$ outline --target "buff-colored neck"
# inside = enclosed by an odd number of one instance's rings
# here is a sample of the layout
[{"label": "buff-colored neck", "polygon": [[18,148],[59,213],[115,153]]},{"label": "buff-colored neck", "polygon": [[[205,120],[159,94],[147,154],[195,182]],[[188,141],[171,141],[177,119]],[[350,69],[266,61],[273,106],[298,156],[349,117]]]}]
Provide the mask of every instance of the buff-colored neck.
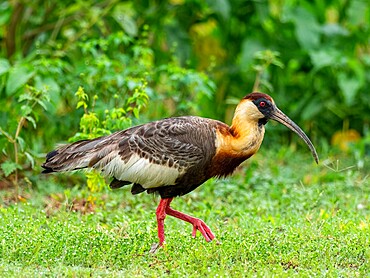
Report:
[{"label": "buff-colored neck", "polygon": [[263,116],[252,102],[245,100],[240,103],[236,108],[232,123],[230,130],[231,130],[230,135],[225,137],[225,142],[229,147],[231,151],[239,153],[248,154],[253,154],[258,151],[263,139],[265,130],[263,124],[261,127],[258,123],[259,119]]}]

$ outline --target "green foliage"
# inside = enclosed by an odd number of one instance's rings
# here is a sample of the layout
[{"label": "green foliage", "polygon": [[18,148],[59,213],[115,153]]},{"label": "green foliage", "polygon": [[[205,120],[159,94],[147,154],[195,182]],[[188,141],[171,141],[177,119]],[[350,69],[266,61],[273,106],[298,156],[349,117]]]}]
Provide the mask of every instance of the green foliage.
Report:
[{"label": "green foliage", "polygon": [[[32,157],[54,148],[55,144],[72,137],[74,140],[98,136],[145,121],[177,115],[194,114],[223,120],[230,122],[236,101],[256,88],[271,94],[280,108],[302,127],[316,143],[328,143],[335,132],[342,129],[356,129],[364,138],[369,121],[370,97],[367,91],[370,79],[369,26],[370,7],[363,1],[251,1],[196,1],[190,0],[153,2],[139,1],[47,1],[36,0],[31,3],[20,1],[6,1],[0,4],[0,106],[0,125],[4,134],[14,134],[8,123],[24,112],[13,110],[28,85],[40,91],[46,86],[52,99],[45,104],[48,111],[36,110],[38,122],[37,131],[25,126],[21,132],[31,150],[21,155]],[[266,139],[270,144],[290,140],[291,132],[272,125],[269,130],[279,129],[279,132],[269,132]],[[80,86],[89,99],[81,99],[74,95]],[[9,142],[4,135],[0,140],[0,148],[4,149]],[[9,162],[5,167],[7,172],[15,171]],[[5,162],[7,155],[0,157],[0,163]],[[29,118],[29,126],[34,125]]]},{"label": "green foliage", "polygon": [[[39,121],[37,132],[27,129],[23,130],[27,143],[32,147],[32,151],[27,153],[21,148],[22,156],[31,158],[54,148],[57,143],[68,138],[72,140],[89,139],[131,126],[133,121],[139,123],[139,115],[146,109],[148,115],[161,117],[165,114],[162,96],[165,87],[173,90],[167,99],[180,95],[175,104],[186,103],[182,110],[197,111],[195,103],[205,94],[212,95],[215,88],[205,74],[183,67],[171,57],[158,63],[153,49],[150,43],[152,31],[147,24],[138,25],[134,18],[135,10],[132,5],[111,0],[101,4],[92,3],[48,2],[40,8],[37,1],[28,7],[22,2],[5,3],[1,8],[9,15],[7,29],[0,28],[0,34],[3,38],[2,43],[0,65],[0,77],[2,81],[0,87],[0,104],[6,108],[0,112],[0,121],[3,134],[11,134],[7,119],[13,118],[16,113],[12,110],[15,99],[25,94],[25,86],[29,85],[39,91],[46,87],[51,97],[45,104],[46,111],[38,111],[30,116],[30,111],[26,106],[22,113],[26,113],[25,119],[34,126],[36,116]],[[3,167],[7,174],[17,170],[19,166],[7,162]],[[160,80],[172,80],[168,87],[161,84]],[[6,148],[7,141],[0,139],[0,148]],[[162,106],[162,114],[157,114],[157,106]],[[15,40],[20,34],[25,34],[21,40]],[[6,161],[6,156],[2,156],[0,162]],[[75,134],[78,129],[78,123],[81,130]],[[151,105],[147,105],[150,97]]]},{"label": "green foliage", "polygon": [[280,60],[279,61],[278,57],[280,53],[269,50],[264,50],[266,51],[260,51],[256,52],[254,56],[257,61],[258,59],[258,61],[253,67],[257,74],[256,73],[256,78],[253,87],[253,91],[261,91],[260,89],[260,85],[263,85],[270,91],[274,90],[273,89],[272,85],[268,82],[268,78],[262,78],[265,73],[266,76],[266,73],[270,65],[274,65],[280,67],[280,68],[284,68],[284,66]]},{"label": "green foliage", "polygon": [[[268,86],[263,88],[274,97],[278,105],[300,124],[304,122],[304,129],[316,137],[329,139],[335,131],[342,129],[343,121],[349,121],[351,127],[363,134],[369,121],[370,100],[367,91],[369,84],[369,52],[368,48],[370,31],[369,6],[363,1],[352,1],[282,1],[218,1],[214,3],[197,1],[180,1],[172,5],[153,5],[152,9],[161,13],[161,19],[143,15],[149,25],[159,26],[153,45],[176,42],[175,54],[185,63],[189,63],[198,69],[211,68],[210,72],[217,85],[217,94],[201,113],[207,116],[230,119],[225,99],[239,99],[251,91],[255,80],[255,53],[265,50],[280,53],[279,60],[285,67],[271,67],[265,74],[263,80]],[[143,3],[139,1],[135,5],[142,8]]]},{"label": "green foliage", "polygon": [[5,176],[6,177],[7,177],[18,169],[20,170],[23,168],[19,164],[10,160],[6,160],[1,164],[1,168]]},{"label": "green foliage", "polygon": [[4,158],[4,162],[1,163],[1,168],[6,178],[7,177],[14,173],[13,182],[18,187],[18,170],[23,170],[26,166],[26,160],[30,163],[31,168],[33,168],[35,163],[34,160],[34,154],[32,154],[32,149],[29,145],[29,141],[22,136],[21,137],[21,132],[24,127],[29,124],[35,129],[36,129],[39,116],[39,109],[41,106],[41,110],[46,110],[46,104],[49,100],[49,96],[46,88],[39,90],[31,86],[26,86],[25,92],[21,94],[10,112],[12,119],[8,121],[5,131],[1,126],[0,129],[0,134],[7,140],[3,143],[2,150]]},{"label": "green foliage", "polygon": [[86,184],[88,188],[91,192],[98,192],[102,190],[103,190],[103,188],[107,186],[107,185],[104,178],[98,172],[94,171],[90,171],[85,174],[87,179],[86,182]]},{"label": "green foliage", "polygon": [[169,63],[161,66],[156,70],[156,75],[155,79],[159,81],[159,85],[157,91],[159,93],[150,95],[151,101],[155,103],[154,109],[149,109],[149,113],[151,113],[151,117],[158,118],[166,116],[196,114],[201,114],[204,106],[204,102],[211,100],[216,88],[214,82],[205,74],[191,69],[187,69],[178,65],[178,62],[173,60]]},{"label": "green foliage", "polygon": [[[278,1],[223,0],[219,1],[183,0],[163,1],[15,1],[0,2],[0,131],[1,167],[0,187],[9,179],[17,186],[19,177],[26,183],[33,182],[33,189],[11,198],[8,191],[1,191],[0,216],[0,276],[38,276],[41,272],[51,276],[156,276],[160,275],[187,276],[252,276],[257,273],[263,276],[366,276],[369,268],[369,194],[368,177],[370,97],[368,91],[370,79],[369,26],[370,7],[366,1]],[[193,240],[189,235],[191,229],[187,224],[171,219],[166,220],[167,248],[153,256],[146,253],[156,240],[155,207],[152,196],[133,197],[126,189],[114,193],[106,191],[104,179],[95,173],[87,173],[88,192],[77,187],[64,190],[50,178],[46,182],[37,174],[39,170],[27,171],[40,164],[46,153],[62,140],[76,140],[97,137],[144,121],[182,114],[195,114],[230,121],[233,109],[238,100],[254,88],[269,92],[280,108],[305,129],[318,147],[330,154],[317,169],[302,166],[305,158],[297,154],[294,143],[290,149],[279,148],[276,158],[271,152],[259,153],[237,179],[208,182],[206,186],[176,201],[175,208],[204,218],[223,243],[219,245],[206,243],[200,238]],[[330,137],[340,129],[356,129],[363,138],[350,146],[349,153],[357,160],[331,151]],[[292,134],[270,124],[262,151],[289,138]]]},{"label": "green foliage", "polygon": [[[70,138],[70,141],[74,142],[73,141],[85,139],[92,139],[104,135],[110,134],[109,130],[107,130],[103,127],[102,127],[99,119],[96,114],[96,113],[88,111],[88,100],[89,98],[82,87],[79,87],[75,94],[78,99],[77,106],[76,104],[76,109],[83,107],[84,113],[80,120],[80,128],[81,132],[77,132],[74,137]],[[96,94],[93,98],[92,110],[93,108],[94,110],[95,102],[98,98]]]},{"label": "green foliage", "polygon": [[[104,120],[100,119],[96,113],[89,111],[89,105],[88,103],[89,97],[81,86],[80,86],[75,94],[78,99],[76,110],[83,106],[84,112],[80,120],[80,132],[77,132],[73,137],[69,139],[72,143],[77,140],[90,139],[110,134],[112,130],[117,130],[126,128],[131,125],[131,119],[129,116],[131,112],[138,119],[140,111],[146,106],[148,98],[145,89],[147,84],[143,83],[134,89],[132,96],[128,98],[124,107],[113,107],[110,109],[106,109],[104,115]],[[105,185],[106,185],[105,180],[97,171],[93,171],[86,173],[87,183],[87,187],[93,192],[102,190]],[[92,99],[91,110],[95,109],[96,101],[98,100],[98,96],[94,95]],[[118,99],[118,95],[114,94],[114,98]]]}]

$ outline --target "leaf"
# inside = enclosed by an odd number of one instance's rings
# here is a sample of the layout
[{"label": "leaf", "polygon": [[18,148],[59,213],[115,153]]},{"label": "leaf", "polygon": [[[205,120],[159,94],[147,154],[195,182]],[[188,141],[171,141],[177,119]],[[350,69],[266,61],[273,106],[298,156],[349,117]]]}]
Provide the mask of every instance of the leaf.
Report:
[{"label": "leaf", "polygon": [[6,161],[1,164],[1,168],[4,173],[5,177],[7,177],[18,169],[22,169],[22,167],[18,164],[12,161],[8,161],[10,160]]},{"label": "leaf", "polygon": [[10,17],[11,19],[12,11],[11,6],[8,2],[8,4],[2,4],[2,7],[0,7],[0,26],[6,26],[8,24]]},{"label": "leaf", "polygon": [[37,104],[38,104],[45,110],[47,110],[47,106],[45,101],[40,99],[38,99],[36,100]]},{"label": "leaf", "polygon": [[27,116],[25,117],[27,121],[32,123],[33,126],[36,130],[36,121],[34,117],[30,116]]},{"label": "leaf", "polygon": [[23,65],[15,65],[9,72],[9,76],[6,85],[6,92],[7,96],[13,95],[15,92],[25,85],[34,74],[35,72],[31,70],[27,66]]},{"label": "leaf", "polygon": [[30,106],[26,105],[23,105],[21,106],[22,116],[25,117],[32,113],[32,108]]},{"label": "leaf", "polygon": [[358,92],[361,87],[361,81],[357,78],[351,77],[344,73],[339,73],[338,76],[338,85],[341,90],[343,96],[346,104],[350,106],[351,105],[352,105]]},{"label": "leaf", "polygon": [[30,153],[26,152],[24,152],[24,153],[31,164],[31,168],[34,168],[35,162],[34,158],[33,157]]},{"label": "leaf", "polygon": [[8,72],[8,71],[10,67],[10,65],[7,59],[0,59],[0,76],[7,72]]},{"label": "leaf", "polygon": [[228,20],[230,17],[231,12],[231,8],[230,4],[228,0],[215,0],[213,1],[209,1],[208,3],[213,10],[220,15],[221,15],[224,20]]},{"label": "leaf", "polygon": [[15,138],[18,142],[20,147],[20,151],[23,151],[25,148],[26,143],[25,142],[23,138],[18,136],[19,137]]},{"label": "leaf", "polygon": [[316,70],[320,69],[327,66],[333,66],[340,63],[340,52],[334,49],[321,49],[317,51],[310,51],[309,54],[312,62]]},{"label": "leaf", "polygon": [[139,118],[139,109],[136,107],[133,108],[133,113],[135,117],[135,118]]},{"label": "leaf", "polygon": [[85,110],[87,107],[87,105],[85,101],[79,101],[77,104],[76,109],[81,108],[79,107],[83,107]]},{"label": "leaf", "polygon": [[352,25],[368,24],[368,17],[366,17],[366,13],[367,15],[369,11],[369,3],[366,1],[353,0],[355,1],[349,1],[349,7],[347,11],[347,16],[349,23],[354,24]]},{"label": "leaf", "polygon": [[122,4],[117,5],[114,11],[113,12],[113,17],[122,28],[127,34],[133,37],[137,36],[138,32],[138,28],[133,16],[134,16],[134,11],[131,4],[122,3]]},{"label": "leaf", "polygon": [[242,70],[248,70],[252,64],[254,60],[254,57],[255,53],[264,48],[260,42],[252,38],[246,38],[242,43],[242,47],[240,56],[239,61],[239,65]]},{"label": "leaf", "polygon": [[311,119],[321,111],[322,111],[323,102],[318,99],[313,99],[307,103],[304,107],[301,112],[301,118],[304,120],[309,120]]},{"label": "leaf", "polygon": [[86,173],[87,181],[87,186],[91,192],[98,192],[102,190],[106,185],[105,180],[97,171],[93,171]]},{"label": "leaf", "polygon": [[61,90],[59,85],[55,80],[55,79],[49,76],[50,77],[45,77],[35,76],[35,88],[40,91],[48,91],[51,96],[52,94],[54,102],[58,103],[60,99],[60,92]]},{"label": "leaf", "polygon": [[33,99],[32,95],[28,92],[27,91],[23,93],[19,96],[18,101],[18,102],[27,101],[32,101]]},{"label": "leaf", "polygon": [[83,100],[88,100],[88,96],[85,92],[83,87],[81,86],[80,85],[77,91],[76,91],[75,95],[76,97],[77,95],[78,99]]},{"label": "leaf", "polygon": [[317,48],[320,43],[320,27],[314,14],[310,12],[302,7],[297,7],[291,14],[292,19],[295,25],[295,31],[296,37],[300,45],[305,49],[310,49]]},{"label": "leaf", "polygon": [[350,33],[347,29],[338,24],[331,23],[333,24],[327,24],[323,26],[322,30],[323,34],[324,34],[329,37],[342,36],[348,36]]}]

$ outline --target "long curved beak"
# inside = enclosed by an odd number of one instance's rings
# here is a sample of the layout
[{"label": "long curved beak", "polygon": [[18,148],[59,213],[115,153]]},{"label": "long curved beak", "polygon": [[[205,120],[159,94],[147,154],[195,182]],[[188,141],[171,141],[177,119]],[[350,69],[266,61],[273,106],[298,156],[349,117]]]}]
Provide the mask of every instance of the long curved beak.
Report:
[{"label": "long curved beak", "polygon": [[278,122],[284,125],[293,131],[300,137],[303,139],[310,149],[313,156],[317,165],[319,160],[318,155],[314,146],[310,140],[300,127],[296,124],[287,116],[275,106],[275,108],[273,112],[269,115],[269,118]]}]

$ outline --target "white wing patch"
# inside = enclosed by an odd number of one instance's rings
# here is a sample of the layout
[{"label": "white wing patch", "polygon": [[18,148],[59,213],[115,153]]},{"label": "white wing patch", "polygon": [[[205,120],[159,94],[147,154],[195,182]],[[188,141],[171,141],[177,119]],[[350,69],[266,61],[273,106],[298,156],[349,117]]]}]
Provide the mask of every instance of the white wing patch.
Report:
[{"label": "white wing patch", "polygon": [[176,180],[181,174],[179,170],[173,167],[170,167],[165,165],[161,165],[150,163],[148,159],[143,158],[136,154],[133,154],[127,162],[124,162],[118,154],[113,156],[114,158],[110,160],[107,164],[100,168],[103,174],[109,176],[114,176],[117,180],[127,181],[140,184],[145,189],[151,188],[155,188],[161,186],[167,186],[174,185]]}]

